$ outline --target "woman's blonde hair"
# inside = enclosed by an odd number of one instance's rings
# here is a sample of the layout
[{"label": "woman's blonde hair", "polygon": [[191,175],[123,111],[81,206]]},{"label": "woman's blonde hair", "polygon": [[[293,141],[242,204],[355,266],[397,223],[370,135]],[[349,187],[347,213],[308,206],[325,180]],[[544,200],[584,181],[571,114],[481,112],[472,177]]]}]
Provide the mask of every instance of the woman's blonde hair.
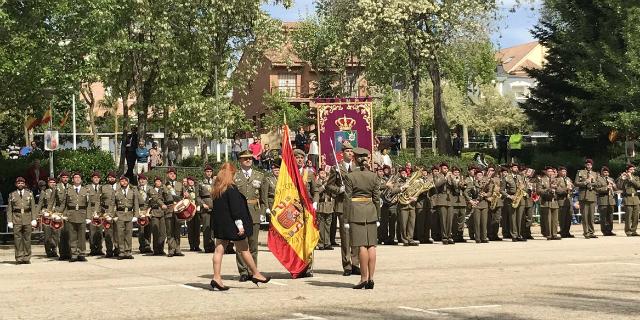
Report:
[{"label": "woman's blonde hair", "polygon": [[214,184],[212,194],[213,199],[219,198],[230,186],[234,184],[234,178],[237,171],[236,167],[230,162],[225,162],[222,166],[218,172]]}]

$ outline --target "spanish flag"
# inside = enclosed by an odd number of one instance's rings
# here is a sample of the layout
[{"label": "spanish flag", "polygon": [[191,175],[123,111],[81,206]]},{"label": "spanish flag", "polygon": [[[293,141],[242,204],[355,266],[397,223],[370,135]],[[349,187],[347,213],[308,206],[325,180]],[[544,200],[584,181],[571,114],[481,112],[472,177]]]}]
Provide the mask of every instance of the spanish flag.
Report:
[{"label": "spanish flag", "polygon": [[65,115],[61,120],[59,126],[61,128],[65,125],[68,119],[69,113],[69,112],[68,110],[65,114]]},{"label": "spanish flag", "polygon": [[31,116],[30,116],[25,120],[25,124],[24,125],[27,130],[31,130],[32,129],[40,124],[40,119],[35,118]]},{"label": "spanish flag", "polygon": [[52,113],[51,106],[45,113],[40,121],[40,124],[46,124],[50,122],[52,118]]},{"label": "spanish flag", "polygon": [[284,124],[282,142],[282,163],[276,186],[273,209],[271,208],[272,216],[268,236],[268,247],[273,254],[290,273],[294,279],[304,274],[311,262],[313,251],[319,239],[319,233],[316,223],[316,214],[312,206],[312,201],[309,197],[306,187],[296,165],[295,159],[289,138],[289,127]]}]

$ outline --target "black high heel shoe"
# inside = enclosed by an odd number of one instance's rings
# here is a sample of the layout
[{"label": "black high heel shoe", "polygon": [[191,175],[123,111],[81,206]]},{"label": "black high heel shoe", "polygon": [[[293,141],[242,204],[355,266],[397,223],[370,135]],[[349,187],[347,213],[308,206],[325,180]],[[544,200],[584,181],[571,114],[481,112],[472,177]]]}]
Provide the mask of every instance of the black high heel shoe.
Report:
[{"label": "black high heel shoe", "polygon": [[374,284],[375,284],[373,280],[370,280],[366,283],[365,288],[366,289],[372,289],[374,288]]},{"label": "black high heel shoe", "polygon": [[364,281],[354,286],[353,285],[353,289],[362,289],[366,288],[367,284],[368,286],[368,281]]},{"label": "black high heel shoe", "polygon": [[229,287],[221,285],[214,280],[211,280],[210,284],[213,289],[214,292],[216,288],[217,289],[220,291],[226,291],[230,289]]},{"label": "black high heel shoe", "polygon": [[268,283],[271,279],[271,277],[265,277],[265,279],[264,280],[260,280],[254,277],[251,277],[251,282],[252,282],[258,286],[259,283]]}]

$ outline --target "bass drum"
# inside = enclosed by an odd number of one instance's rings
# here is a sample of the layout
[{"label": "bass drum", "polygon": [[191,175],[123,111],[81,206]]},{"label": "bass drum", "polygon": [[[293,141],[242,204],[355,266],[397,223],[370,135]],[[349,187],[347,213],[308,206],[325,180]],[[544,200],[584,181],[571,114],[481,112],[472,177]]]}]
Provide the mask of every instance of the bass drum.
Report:
[{"label": "bass drum", "polygon": [[194,217],[196,212],[196,207],[195,203],[194,203],[188,199],[184,199],[179,202],[175,204],[173,210],[178,220],[188,221]]}]

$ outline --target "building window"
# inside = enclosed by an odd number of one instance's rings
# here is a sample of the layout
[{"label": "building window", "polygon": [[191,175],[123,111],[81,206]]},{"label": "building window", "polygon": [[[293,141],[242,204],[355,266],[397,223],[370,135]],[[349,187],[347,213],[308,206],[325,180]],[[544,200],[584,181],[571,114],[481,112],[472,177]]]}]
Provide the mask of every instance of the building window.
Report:
[{"label": "building window", "polygon": [[297,87],[297,74],[285,73],[287,74],[278,74],[278,91],[286,97],[296,97]]},{"label": "building window", "polygon": [[511,90],[514,95],[515,99],[520,100],[527,99],[529,94],[529,88],[526,86],[513,86],[512,85]]}]

